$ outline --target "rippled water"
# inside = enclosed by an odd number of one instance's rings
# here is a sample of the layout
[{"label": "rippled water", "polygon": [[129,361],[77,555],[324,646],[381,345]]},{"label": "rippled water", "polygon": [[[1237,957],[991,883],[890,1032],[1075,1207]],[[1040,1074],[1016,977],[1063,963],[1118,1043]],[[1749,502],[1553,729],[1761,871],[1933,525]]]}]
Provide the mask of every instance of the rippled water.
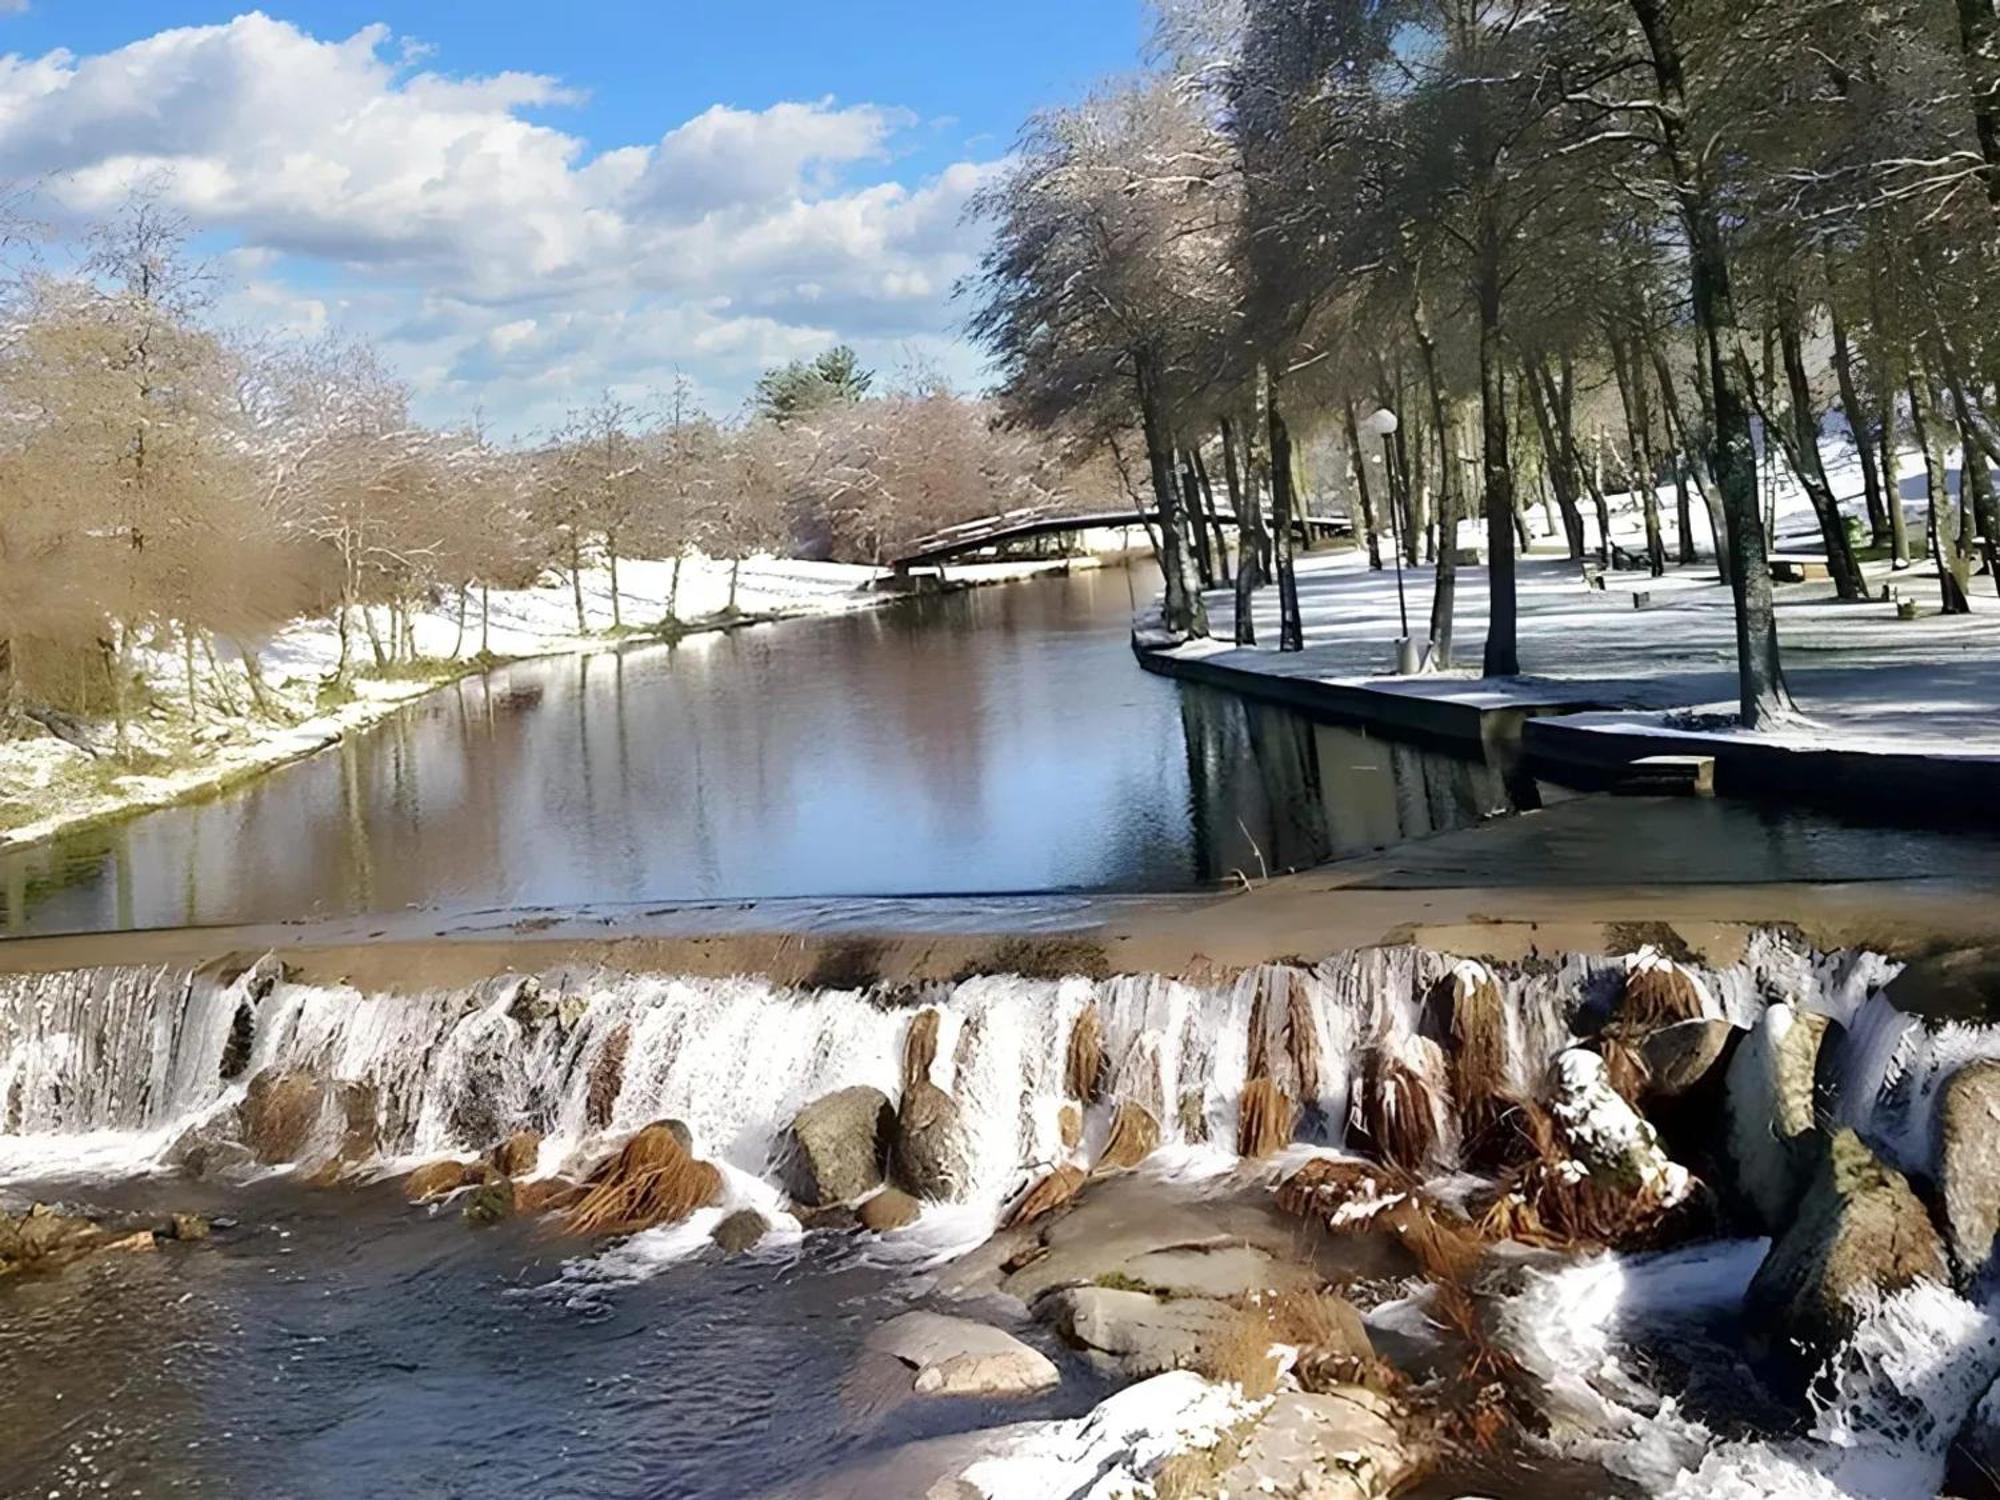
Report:
[{"label": "rippled water", "polygon": [[0,858],[0,930],[27,932],[267,921],[422,907],[446,911],[679,899],[1084,890],[1164,891],[1310,864],[1330,854],[1459,825],[1509,804],[1506,790],[1487,768],[1384,743],[1142,673],[1129,651],[1130,613],[1156,586],[1146,570],[1113,569],[920,600],[847,617],[786,623],[604,655],[525,662],[448,687],[335,747],[204,804],[174,807]]},{"label": "rippled water", "polygon": [[[735,1500],[802,1485],[910,1441],[1016,1420],[1086,1411],[1106,1387],[1058,1347],[1066,1382],[1047,1396],[998,1404],[975,1399],[889,1402],[861,1344],[875,1326],[913,1305],[911,1273],[867,1263],[836,1236],[761,1258],[708,1252],[641,1282],[582,1288],[564,1282],[564,1259],[580,1248],[521,1222],[474,1230],[453,1211],[406,1207],[391,1189],[314,1193],[277,1183],[226,1193],[186,1183],[157,1183],[114,1194],[127,1208],[202,1206],[240,1221],[208,1242],[110,1260],[7,1286],[0,1301],[0,1495],[378,1496],[613,1497]],[[103,1188],[78,1193],[103,1205]]]}]

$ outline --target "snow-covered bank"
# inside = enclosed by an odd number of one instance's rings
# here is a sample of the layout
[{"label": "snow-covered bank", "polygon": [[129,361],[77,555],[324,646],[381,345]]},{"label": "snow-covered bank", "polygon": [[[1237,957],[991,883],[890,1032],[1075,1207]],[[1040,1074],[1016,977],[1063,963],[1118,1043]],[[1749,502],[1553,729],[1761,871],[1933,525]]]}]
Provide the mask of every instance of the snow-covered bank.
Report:
[{"label": "snow-covered bank", "polygon": [[[1828,581],[1779,583],[1776,592],[1781,649],[1800,717],[1750,736],[1724,722],[1734,717],[1737,686],[1733,600],[1713,569],[1711,540],[1697,508],[1696,541],[1705,561],[1653,578],[1642,570],[1611,573],[1597,589],[1547,536],[1520,562],[1517,593],[1521,678],[1489,679],[1477,676],[1489,613],[1486,569],[1467,565],[1458,569],[1452,667],[1406,678],[1392,676],[1401,619],[1395,571],[1370,572],[1360,550],[1312,553],[1297,559],[1306,650],[1279,654],[1276,591],[1262,590],[1254,604],[1258,646],[1232,646],[1234,620],[1227,590],[1208,595],[1212,638],[1178,647],[1169,657],[1287,680],[1491,709],[1565,702],[1607,711],[1562,718],[1560,728],[1648,735],[1659,752],[1712,750],[1718,741],[1751,739],[1770,748],[1977,760],[2000,758],[2000,600],[1991,577],[1974,578],[1970,615],[1941,615],[1936,568],[1926,560],[1898,572],[1886,560],[1865,564],[1871,600],[1843,604]],[[1778,548],[1789,556],[1818,549],[1807,502],[1794,484],[1779,489]],[[1434,571],[1406,567],[1401,575],[1411,636],[1427,636]],[[1629,551],[1643,550],[1635,498],[1618,497],[1612,537]],[[1859,491],[1852,451],[1829,443],[1826,457],[1837,493]],[[1922,536],[1920,458],[1910,454],[1902,486],[1914,536]],[[1483,547],[1482,523],[1466,523],[1460,546]],[[1916,619],[1904,619],[1883,589],[1917,605]]]},{"label": "snow-covered bank", "polygon": [[[747,560],[736,570],[734,611],[729,611],[732,567],[726,560],[689,557],[676,568],[668,561],[620,560],[616,631],[608,570],[589,568],[582,577],[585,629],[579,631],[574,591],[568,579],[550,577],[534,588],[491,591],[483,603],[476,591],[464,601],[446,597],[410,621],[418,658],[376,675],[366,631],[356,619],[349,644],[358,672],[348,694],[326,692],[339,660],[338,634],[327,617],[300,619],[256,647],[267,709],[252,713],[252,683],[233,652],[197,664],[198,711],[189,716],[182,659],[171,641],[141,656],[153,703],[132,724],[133,761],[122,765],[49,734],[0,743],[0,850],[38,842],[70,829],[216,791],[337,742],[441,684],[501,660],[613,650],[659,636],[672,598],[679,633],[730,628],[747,623],[824,616],[880,607],[900,596],[872,587],[881,571],[864,566],[763,557]],[[1096,564],[1096,555],[1076,559],[956,564],[945,572],[949,585],[967,588]],[[110,726],[90,727],[96,746],[109,748]],[[378,611],[376,625],[386,639],[387,621]]]}]

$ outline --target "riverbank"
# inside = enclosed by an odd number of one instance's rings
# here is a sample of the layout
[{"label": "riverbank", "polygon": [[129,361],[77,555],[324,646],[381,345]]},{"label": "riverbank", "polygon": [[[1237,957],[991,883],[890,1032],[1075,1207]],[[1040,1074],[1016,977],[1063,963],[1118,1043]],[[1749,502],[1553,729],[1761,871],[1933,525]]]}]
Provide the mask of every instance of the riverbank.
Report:
[{"label": "riverbank", "polygon": [[[16,850],[148,810],[215,796],[369,727],[443,685],[515,660],[616,651],[763,624],[878,609],[906,595],[878,586],[887,574],[864,566],[772,558],[752,558],[737,568],[732,608],[731,563],[697,557],[681,561],[621,560],[619,567],[619,625],[614,628],[608,570],[586,569],[581,588],[586,629],[578,630],[575,593],[566,579],[524,589],[490,591],[482,625],[480,597],[470,596],[463,622],[455,599],[416,614],[410,623],[418,656],[378,671],[363,667],[344,696],[328,691],[340,657],[337,633],[328,619],[301,620],[260,645],[257,654],[266,709],[257,712],[244,663],[231,652],[198,670],[195,714],[188,711],[182,661],[173,651],[142,654],[154,705],[132,724],[134,753],[126,764],[111,758],[109,725],[90,726],[90,750],[52,734],[0,743],[0,851]],[[931,588],[944,592],[1098,567],[1109,552],[1073,558],[955,565]],[[371,648],[357,623],[350,649],[365,663]]]},{"label": "riverbank", "polygon": [[[1253,605],[1258,645],[1235,647],[1233,598],[1223,589],[1206,595],[1211,637],[1180,643],[1139,636],[1140,662],[1150,670],[1275,701],[1329,718],[1475,749],[1499,740],[1519,747],[1527,771],[1588,786],[1618,781],[1633,761],[1652,756],[1712,757],[1716,791],[1864,810],[1950,801],[1955,814],[1988,816],[2000,784],[2000,604],[1991,578],[1975,578],[1969,615],[1941,615],[1935,566],[1925,561],[1897,571],[1886,561],[1864,563],[1871,598],[1842,603],[1824,578],[1775,585],[1778,631],[1797,714],[1752,733],[1737,726],[1734,616],[1731,594],[1708,564],[1670,567],[1663,578],[1628,569],[1592,578],[1545,536],[1517,565],[1519,676],[1480,677],[1489,606],[1486,569],[1467,563],[1457,572],[1451,668],[1394,676],[1401,618],[1419,642],[1428,635],[1434,570],[1386,570],[1372,571],[1359,548],[1302,555],[1297,566],[1306,649],[1279,653],[1276,591],[1261,590]],[[1780,490],[1780,547],[1786,556],[1806,556],[1805,498],[1790,485]],[[1639,544],[1637,505],[1623,495],[1614,514],[1613,539],[1630,553]],[[1830,449],[1829,464],[1836,486],[1857,479]],[[1916,535],[1923,524],[1904,483]],[[1469,526],[1460,546],[1480,545]]]}]

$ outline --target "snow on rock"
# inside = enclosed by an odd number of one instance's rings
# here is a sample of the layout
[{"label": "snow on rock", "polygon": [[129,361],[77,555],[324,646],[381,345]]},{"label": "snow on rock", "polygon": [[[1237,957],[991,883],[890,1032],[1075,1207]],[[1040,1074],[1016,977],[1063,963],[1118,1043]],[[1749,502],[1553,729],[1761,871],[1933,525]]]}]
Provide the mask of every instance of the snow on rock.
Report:
[{"label": "snow on rock", "polygon": [[973,1463],[957,1476],[959,1483],[987,1500],[1114,1500],[1151,1495],[1150,1477],[1178,1453],[1214,1448],[1233,1427],[1262,1411],[1269,1402],[1251,1402],[1236,1385],[1212,1383],[1189,1371],[1173,1371],[1125,1388],[1080,1418],[1031,1424],[1008,1431],[1005,1448]]},{"label": "snow on rock", "polygon": [[1652,1126],[1619,1095],[1609,1082],[1604,1061],[1598,1053],[1574,1047],[1559,1054],[1553,1066],[1553,1091],[1550,1109],[1571,1151],[1591,1172],[1637,1188],[1667,1208],[1684,1200],[1692,1186],[1687,1170],[1667,1157]]}]

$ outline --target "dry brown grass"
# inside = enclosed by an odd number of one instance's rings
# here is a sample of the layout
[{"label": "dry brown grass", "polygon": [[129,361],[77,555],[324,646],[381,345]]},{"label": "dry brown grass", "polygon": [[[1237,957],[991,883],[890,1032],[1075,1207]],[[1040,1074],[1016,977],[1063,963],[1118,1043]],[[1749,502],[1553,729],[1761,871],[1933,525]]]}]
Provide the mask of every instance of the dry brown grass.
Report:
[{"label": "dry brown grass", "polygon": [[1136,1166],[1156,1149],[1160,1140],[1160,1127],[1153,1115],[1141,1105],[1126,1099],[1119,1104],[1115,1112],[1109,1137],[1094,1170],[1100,1172]]},{"label": "dry brown grass", "polygon": [[1058,1209],[1074,1198],[1088,1178],[1081,1168],[1063,1165],[1057,1167],[1030,1187],[1017,1202],[1003,1223],[1003,1228],[1014,1228],[1034,1221]]},{"label": "dry brown grass", "polygon": [[1441,1155],[1442,1140],[1431,1088],[1426,1079],[1380,1047],[1365,1054],[1360,1082],[1361,1125],[1375,1154],[1385,1162],[1410,1171],[1420,1171]]},{"label": "dry brown grass", "polygon": [[1240,1098],[1236,1147],[1238,1155],[1246,1158],[1259,1159],[1272,1155],[1291,1142],[1298,1115],[1298,1107],[1269,1077],[1258,1077],[1247,1085]]},{"label": "dry brown grass", "polygon": [[1650,1071],[1638,1046],[1621,1036],[1606,1035],[1598,1038],[1598,1048],[1605,1061],[1607,1082],[1625,1101],[1636,1109],[1647,1092],[1651,1081]]},{"label": "dry brown grass", "polygon": [[1072,1026],[1067,1049],[1065,1077],[1066,1093],[1086,1105],[1095,1102],[1100,1093],[1104,1061],[1100,1017],[1093,1001],[1081,1011]]},{"label": "dry brown grass", "polygon": [[621,1023],[610,1034],[591,1065],[586,1089],[586,1120],[590,1128],[602,1130],[610,1124],[623,1082],[624,1069],[631,1039],[630,1023]]},{"label": "dry brown grass", "polygon": [[616,1157],[592,1174],[584,1197],[568,1212],[564,1228],[577,1235],[626,1233],[681,1220],[698,1209],[720,1202],[724,1183],[717,1167],[689,1156],[668,1124],[658,1122],[648,1125],[626,1143]]},{"label": "dry brown grass", "polygon": [[1648,1029],[1702,1017],[1704,1013],[1700,993],[1692,977],[1677,964],[1662,963],[1634,969],[1628,973],[1623,997],[1617,1013],[1620,1021],[1631,1026]]},{"label": "dry brown grass", "polygon": [[1272,1072],[1269,1051],[1269,1021],[1270,987],[1275,982],[1284,982],[1285,970],[1260,969],[1247,1025],[1247,1058],[1246,1077],[1251,1080],[1268,1078]]},{"label": "dry brown grass", "polygon": [[928,1080],[937,1050],[941,1020],[940,1012],[935,1007],[926,1007],[913,1017],[905,1036],[902,1071],[903,1084],[905,1091],[914,1083]]},{"label": "dry brown grass", "polygon": [[1318,1100],[1321,1087],[1321,1063],[1318,1033],[1313,1021],[1308,990],[1293,971],[1286,970],[1289,992],[1287,1000],[1287,1041],[1299,1094],[1302,1100]]}]

